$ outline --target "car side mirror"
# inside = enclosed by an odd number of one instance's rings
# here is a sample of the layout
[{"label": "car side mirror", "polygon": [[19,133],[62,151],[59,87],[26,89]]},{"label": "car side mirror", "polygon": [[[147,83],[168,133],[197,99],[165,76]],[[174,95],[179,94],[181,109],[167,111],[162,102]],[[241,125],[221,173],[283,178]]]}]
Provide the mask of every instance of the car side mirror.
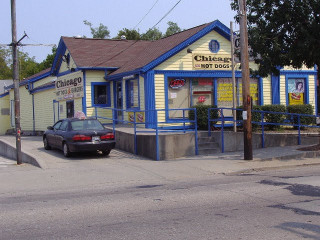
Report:
[{"label": "car side mirror", "polygon": [[48,126],[47,129],[50,130],[54,130],[54,129],[52,126]]}]

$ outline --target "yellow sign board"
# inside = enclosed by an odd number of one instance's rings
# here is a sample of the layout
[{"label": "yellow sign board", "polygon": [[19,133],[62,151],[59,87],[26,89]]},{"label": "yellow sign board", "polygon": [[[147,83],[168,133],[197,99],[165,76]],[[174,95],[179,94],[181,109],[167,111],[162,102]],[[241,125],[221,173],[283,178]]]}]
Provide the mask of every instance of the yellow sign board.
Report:
[{"label": "yellow sign board", "polygon": [[232,68],[231,60],[232,62],[231,56],[227,55],[209,54],[193,54],[192,59],[193,57],[193,69],[196,70],[231,70]]}]

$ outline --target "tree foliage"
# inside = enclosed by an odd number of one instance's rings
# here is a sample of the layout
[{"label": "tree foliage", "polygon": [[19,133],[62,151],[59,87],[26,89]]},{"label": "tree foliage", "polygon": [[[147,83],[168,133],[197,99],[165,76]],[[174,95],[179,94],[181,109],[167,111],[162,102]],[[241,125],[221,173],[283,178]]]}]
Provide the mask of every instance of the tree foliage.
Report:
[{"label": "tree foliage", "polygon": [[170,21],[166,24],[168,24],[168,27],[164,36],[167,37],[173,35],[173,34],[181,32],[181,28],[177,25],[178,24],[171,21]]},{"label": "tree foliage", "polygon": [[106,26],[101,23],[100,23],[99,27],[94,28],[93,25],[93,24],[86,20],[83,21],[85,25],[89,26],[93,38],[103,39],[110,38],[110,31],[109,31],[107,26]]},{"label": "tree foliage", "polygon": [[[271,72],[279,75],[279,66],[287,66],[291,65],[295,68],[300,68],[304,65],[312,69],[315,64],[320,65],[320,0],[247,0],[248,36],[249,44],[252,50],[252,54],[255,60],[259,65],[259,75],[264,76]],[[238,10],[238,0],[234,0],[231,4],[233,10]],[[239,21],[239,15],[237,15],[235,20]]]},{"label": "tree foliage", "polygon": [[52,49],[52,54],[48,54],[45,60],[42,61],[39,65],[39,70],[41,71],[46,69],[52,67],[53,62],[57,51],[57,47],[55,45]]},{"label": "tree foliage", "polygon": [[141,35],[141,39],[144,40],[154,40],[152,41],[156,40],[161,39],[163,35],[161,31],[157,28],[151,28],[147,30],[147,32]]},{"label": "tree foliage", "polygon": [[0,79],[12,79],[12,72],[10,68],[9,62],[10,56],[10,52],[8,48],[0,47]]},{"label": "tree foliage", "polygon": [[116,39],[121,39],[122,36],[125,36],[127,40],[140,40],[141,38],[140,34],[137,30],[133,29],[123,28],[125,29],[120,30],[115,38]]}]

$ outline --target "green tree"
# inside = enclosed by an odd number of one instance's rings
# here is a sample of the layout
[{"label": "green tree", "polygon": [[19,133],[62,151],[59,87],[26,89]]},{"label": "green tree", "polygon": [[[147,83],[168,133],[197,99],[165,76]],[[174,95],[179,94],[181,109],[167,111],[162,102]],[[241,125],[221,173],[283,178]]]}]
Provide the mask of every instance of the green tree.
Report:
[{"label": "green tree", "polygon": [[28,53],[22,52],[23,51],[18,51],[19,61],[19,72],[20,80],[24,80],[23,79],[35,74],[39,72],[40,70],[39,64],[35,61],[35,57],[29,57]]},{"label": "green tree", "polygon": [[11,71],[9,62],[10,56],[10,51],[9,49],[4,47],[0,47],[0,79],[12,79],[12,71]]},{"label": "green tree", "polygon": [[147,32],[141,35],[141,39],[144,40],[156,40],[161,39],[163,35],[159,29],[157,28],[150,28]]},{"label": "green tree", "polygon": [[106,26],[101,23],[100,23],[99,27],[94,28],[92,23],[91,23],[86,20],[84,20],[83,23],[88,26],[89,26],[93,38],[103,39],[110,38],[110,31],[109,31],[107,26]]},{"label": "green tree", "polygon": [[45,60],[42,61],[39,65],[39,71],[41,71],[45,69],[50,68],[52,65],[56,54],[57,48],[55,45],[52,49],[52,54],[48,54]]},{"label": "green tree", "polygon": [[173,35],[173,34],[181,32],[181,28],[177,25],[178,24],[171,21],[170,21],[166,24],[168,24],[168,27],[164,36],[165,37],[167,37]]},{"label": "green tree", "polygon": [[[264,76],[271,72],[279,75],[279,66],[286,66],[290,65],[298,69],[304,65],[312,69],[315,65],[320,66],[320,10],[320,0],[247,0],[248,36],[249,44],[252,50],[252,55],[259,66],[259,75]],[[231,6],[233,10],[238,10],[238,0],[233,0]],[[236,16],[236,20],[239,21],[239,16]]]},{"label": "green tree", "polygon": [[127,40],[140,40],[141,38],[140,34],[137,30],[133,29],[129,29],[125,28],[119,31],[117,37],[116,35],[115,39],[121,39],[121,36],[125,36]]}]

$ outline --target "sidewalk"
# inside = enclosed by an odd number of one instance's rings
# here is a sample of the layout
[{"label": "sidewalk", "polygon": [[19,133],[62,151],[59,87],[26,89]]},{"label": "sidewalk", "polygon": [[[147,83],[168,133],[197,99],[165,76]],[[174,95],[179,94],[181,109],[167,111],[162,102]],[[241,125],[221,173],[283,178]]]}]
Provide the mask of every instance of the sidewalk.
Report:
[{"label": "sidewalk", "polygon": [[[34,165],[44,169],[58,169],[79,167],[82,162],[84,167],[89,163],[91,167],[96,163],[99,167],[102,164],[110,164],[114,160],[118,163],[123,165],[122,169],[129,165],[138,167],[145,171],[158,172],[165,175],[178,174],[183,171],[183,175],[212,174],[231,174],[244,173],[254,171],[259,171],[267,169],[275,169],[287,167],[292,167],[309,165],[320,164],[320,151],[298,151],[303,146],[294,146],[257,149],[253,151],[254,159],[251,161],[243,160],[243,152],[233,152],[221,153],[213,155],[185,157],[177,159],[162,161],[155,161],[114,149],[108,158],[104,158],[90,155],[80,156],[76,156],[69,159],[64,158],[61,152],[57,150],[45,151],[43,148],[42,138],[38,136],[34,137],[22,137],[22,152],[35,161]],[[9,145],[14,149],[15,145],[15,136],[0,136],[0,142]]]}]

